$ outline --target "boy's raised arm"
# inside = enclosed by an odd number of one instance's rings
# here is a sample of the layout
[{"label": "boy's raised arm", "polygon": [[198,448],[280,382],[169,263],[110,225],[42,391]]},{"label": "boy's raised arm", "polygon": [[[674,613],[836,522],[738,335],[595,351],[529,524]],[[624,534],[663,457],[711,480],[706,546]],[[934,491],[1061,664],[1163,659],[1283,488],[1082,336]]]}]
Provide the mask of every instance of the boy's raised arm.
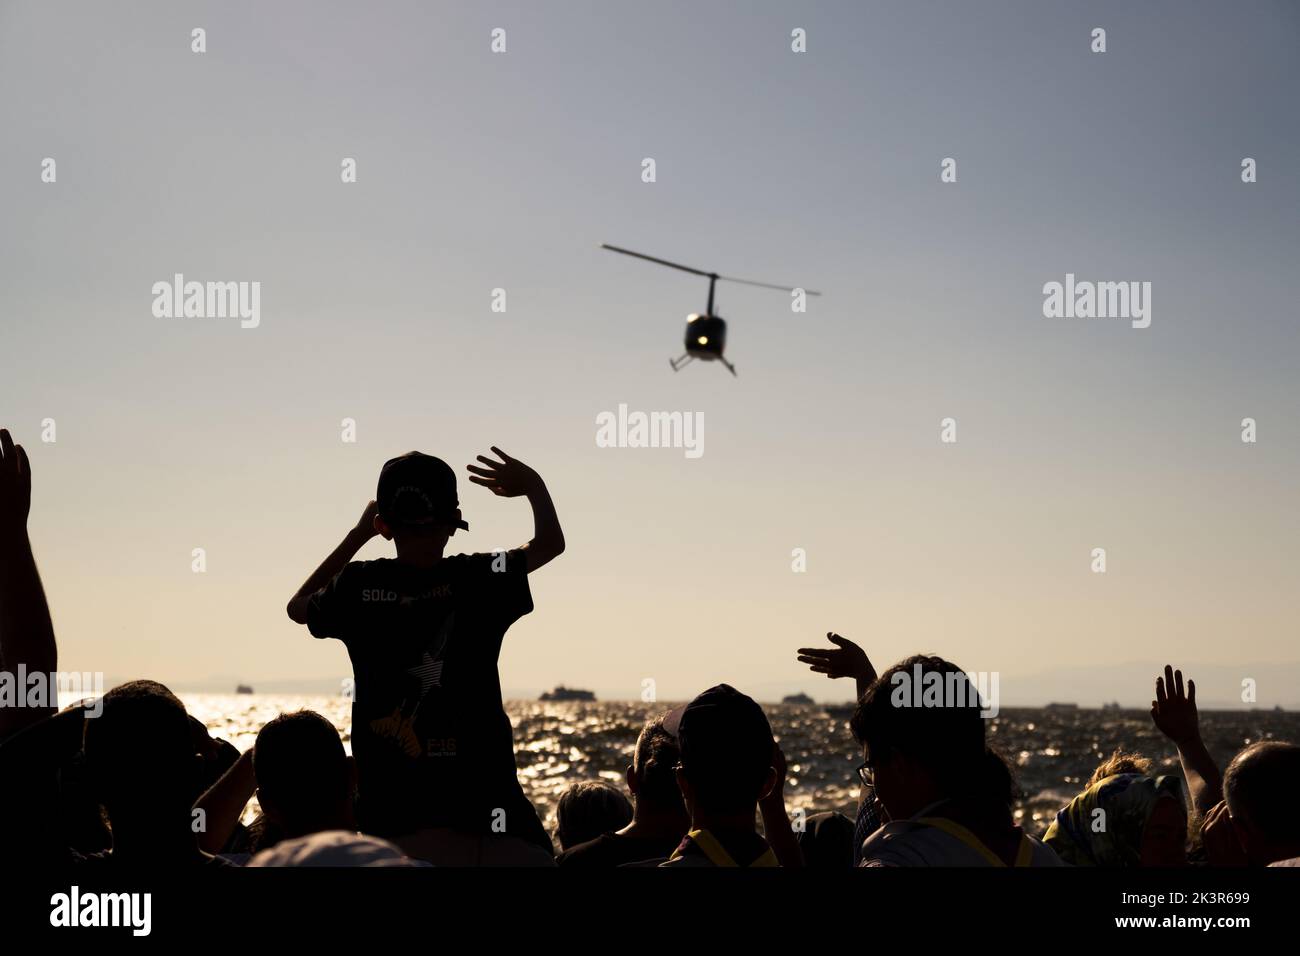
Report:
[{"label": "boy's raised arm", "polygon": [[532,506],[534,518],[534,536],[523,548],[527,561],[527,569],[530,574],[565,551],[564,535],[550,494],[539,474],[533,469],[522,462],[509,456],[493,445],[491,451],[501,458],[499,462],[481,455],[476,458],[483,466],[469,465],[470,481],[488,488],[496,495],[504,497],[526,496]]},{"label": "boy's raised arm", "polygon": [[310,598],[343,570],[356,554],[377,532],[374,525],[378,505],[372,499],[354,528],[350,530],[344,539],[303,584],[291,599],[286,608],[289,618],[299,624],[307,624],[307,605]]}]

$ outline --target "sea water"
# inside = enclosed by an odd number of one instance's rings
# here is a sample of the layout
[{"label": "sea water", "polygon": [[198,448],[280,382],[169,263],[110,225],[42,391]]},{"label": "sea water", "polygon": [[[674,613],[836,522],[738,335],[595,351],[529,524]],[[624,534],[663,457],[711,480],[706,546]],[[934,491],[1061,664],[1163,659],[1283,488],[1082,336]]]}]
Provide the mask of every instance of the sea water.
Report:
[{"label": "sea water", "polygon": [[[1179,773],[1176,750],[1154,727],[1146,710],[1067,710],[1004,708],[989,723],[989,741],[1012,763],[1024,794],[1017,807],[1017,817],[1030,833],[1041,834],[1058,810],[1080,790],[1100,761],[1119,747],[1152,758],[1157,773]],[[566,786],[577,781],[601,779],[621,788],[635,741],[646,719],[668,710],[672,702],[654,705],[637,702],[543,702],[510,700],[505,707],[514,727],[515,750],[520,782],[549,829],[553,830],[555,801]],[[787,805],[792,813],[800,807],[808,814],[831,809],[854,814],[858,797],[857,767],[862,757],[847,727],[851,708],[838,706],[763,704],[787,760]],[[350,741],[350,701],[342,696],[180,694],[187,707],[217,737],[226,739],[242,752],[252,746],[258,729],[277,714],[304,708],[319,712],[338,728],[346,747]],[[1263,739],[1300,740],[1300,713],[1257,711],[1206,711],[1201,714],[1202,735],[1220,768],[1244,745]],[[245,814],[246,823],[256,813],[253,806]]]}]

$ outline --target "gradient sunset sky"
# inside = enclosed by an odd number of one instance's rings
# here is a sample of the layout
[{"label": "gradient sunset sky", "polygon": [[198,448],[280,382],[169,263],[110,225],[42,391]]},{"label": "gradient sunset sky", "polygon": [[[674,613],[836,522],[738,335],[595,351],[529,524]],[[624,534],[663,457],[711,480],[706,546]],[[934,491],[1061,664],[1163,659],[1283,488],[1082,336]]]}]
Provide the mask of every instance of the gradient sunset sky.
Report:
[{"label": "gradient sunset sky", "polygon": [[[1003,697],[1034,701],[1036,673],[1152,659],[1217,668],[1230,698],[1235,675],[1258,678],[1260,705],[1300,703],[1300,688],[1268,683],[1269,668],[1300,664],[1300,409],[1297,280],[1300,257],[1300,9],[1294,3],[377,3],[0,3],[0,420],[30,452],[36,482],[31,530],[67,668],[192,685],[222,674],[258,682],[348,675],[342,644],[313,641],[283,613],[286,600],[361,514],[385,458],[416,448],[444,457],[462,474],[461,505],[472,528],[452,549],[487,550],[528,540],[529,508],[464,482],[464,466],[494,443],[537,468],[553,491],[569,551],[532,579],[537,610],[510,629],[501,660],[503,685],[529,693],[563,682],[633,699],[649,677],[668,700],[725,680],[745,690],[804,679],[793,652],[833,629],[860,641],[880,666],[922,649],[1001,676]],[[703,310],[707,282],[598,250],[604,241],[726,273],[823,290],[801,316],[778,291],[719,285],[737,377],[699,362],[674,375],[685,314]],[[150,286],[180,272],[192,280],[261,281],[261,321],[154,318]],[[1043,318],[1043,286],[1065,278],[1151,281],[1153,322]],[[631,408],[704,413],[704,451],[597,448],[596,415]],[[359,182],[340,183],[342,158],[356,157]],[[1258,183],[1241,183],[1242,157],[1258,160]],[[207,29],[207,53],[191,53],[191,28]],[[1107,29],[1107,53],[1089,51],[1092,28]],[[57,184],[40,182],[42,158],[56,158]],[[944,157],[957,159],[958,182],[939,182]],[[1258,443],[1240,441],[1242,418],[1258,421]],[[952,416],[959,441],[940,443],[940,420]],[[812,691],[846,698],[852,689],[804,681]],[[489,51],[494,27],[507,30],[507,53]],[[493,288],[507,289],[508,312],[490,311]],[[206,549],[208,573],[191,573],[193,548]],[[807,549],[807,573],[791,572],[792,549]],[[808,52],[790,51],[793,28],[807,30]],[[40,442],[42,419],[57,421],[57,443]],[[357,443],[340,441],[342,419],[357,420]],[[1107,574],[1090,571],[1095,547],[1107,549]],[[640,181],[644,157],[656,159],[657,182]]]}]

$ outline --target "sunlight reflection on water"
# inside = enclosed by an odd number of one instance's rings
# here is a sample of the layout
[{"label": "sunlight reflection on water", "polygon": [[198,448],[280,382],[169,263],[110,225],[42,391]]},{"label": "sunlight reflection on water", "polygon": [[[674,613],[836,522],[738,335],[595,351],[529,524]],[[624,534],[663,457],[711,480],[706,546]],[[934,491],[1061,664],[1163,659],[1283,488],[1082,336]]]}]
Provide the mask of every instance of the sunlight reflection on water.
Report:
[{"label": "sunlight reflection on water", "polygon": [[[1116,747],[1136,751],[1154,759],[1160,772],[1179,772],[1175,751],[1155,730],[1146,711],[1004,709],[989,723],[990,741],[1012,760],[1025,793],[1017,812],[1032,833],[1043,830],[1057,810],[1073,797],[1098,763]],[[549,828],[554,828],[554,804],[569,783],[600,778],[621,786],[637,735],[647,717],[665,712],[671,703],[507,701],[506,708],[514,727],[520,783]],[[848,730],[849,708],[771,704],[764,707],[788,760],[787,805],[807,811],[838,810],[853,814],[857,799],[856,767],[861,758]],[[253,745],[258,728],[280,713],[304,708],[320,712],[338,728],[349,751],[350,701],[341,696],[181,694],[188,709],[216,735],[243,751]],[[1300,736],[1300,715],[1268,711],[1202,713],[1201,721],[1206,743],[1221,767],[1245,742],[1273,737],[1295,740]],[[251,820],[256,808],[249,808],[244,819]]]}]

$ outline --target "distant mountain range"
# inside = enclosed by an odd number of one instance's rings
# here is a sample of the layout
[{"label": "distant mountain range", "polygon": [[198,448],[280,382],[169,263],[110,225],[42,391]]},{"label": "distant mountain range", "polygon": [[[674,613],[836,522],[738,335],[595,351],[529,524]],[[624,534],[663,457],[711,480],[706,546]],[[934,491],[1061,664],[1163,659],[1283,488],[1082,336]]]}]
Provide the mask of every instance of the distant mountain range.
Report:
[{"label": "distant mountain range", "polygon": [[[1033,674],[1002,674],[999,678],[999,707],[1039,707],[1051,702],[1073,702],[1084,708],[1097,708],[1115,701],[1125,708],[1149,709],[1153,697],[1155,678],[1163,674],[1164,662],[1149,661],[1044,670]],[[1197,706],[1209,710],[1271,709],[1278,705],[1287,710],[1300,710],[1300,663],[1257,662],[1240,665],[1199,664],[1192,662],[1172,662],[1197,683]],[[741,688],[761,701],[778,701],[786,695],[804,691],[820,703],[850,702],[854,692],[850,680],[803,679],[760,683]],[[1246,677],[1255,680],[1255,702],[1242,701],[1243,681]]]},{"label": "distant mountain range", "polygon": [[[999,681],[1000,707],[1038,707],[1050,702],[1072,702],[1086,708],[1096,708],[1116,700],[1125,708],[1148,708],[1154,695],[1154,679],[1163,672],[1163,662],[1146,661],[1047,670],[1028,675],[1001,674]],[[1203,709],[1271,709],[1277,705],[1289,710],[1300,710],[1300,663],[1257,662],[1237,665],[1178,663],[1186,676],[1196,680],[1198,703]],[[341,693],[345,676],[290,679],[258,679],[245,676],[217,676],[203,681],[176,681],[173,690],[202,693],[234,693],[238,684],[250,685],[259,693],[315,695]],[[776,702],[789,695],[805,692],[819,703],[846,703],[853,699],[852,681],[799,678],[745,684],[739,688],[762,702]],[[503,688],[506,698],[533,700],[552,684]],[[702,688],[660,685],[660,698],[666,701],[685,700]],[[626,686],[592,688],[601,700],[629,700]],[[1255,680],[1256,701],[1242,702],[1242,681],[1247,678]],[[568,677],[575,681],[582,680],[581,672]]]}]

